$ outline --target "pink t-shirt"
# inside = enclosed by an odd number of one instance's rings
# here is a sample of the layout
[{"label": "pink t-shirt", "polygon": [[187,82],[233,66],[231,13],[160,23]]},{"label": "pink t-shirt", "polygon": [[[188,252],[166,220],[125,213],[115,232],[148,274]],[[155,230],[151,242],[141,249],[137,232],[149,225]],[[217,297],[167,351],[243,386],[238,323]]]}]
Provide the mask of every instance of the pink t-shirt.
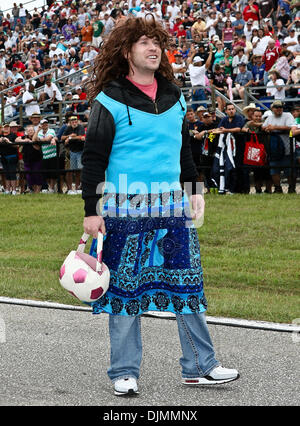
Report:
[{"label": "pink t-shirt", "polygon": [[127,76],[126,78],[140,90],[148,96],[155,102],[157,90],[157,81],[154,77],[153,83],[149,85],[143,85],[136,82],[131,79]]}]

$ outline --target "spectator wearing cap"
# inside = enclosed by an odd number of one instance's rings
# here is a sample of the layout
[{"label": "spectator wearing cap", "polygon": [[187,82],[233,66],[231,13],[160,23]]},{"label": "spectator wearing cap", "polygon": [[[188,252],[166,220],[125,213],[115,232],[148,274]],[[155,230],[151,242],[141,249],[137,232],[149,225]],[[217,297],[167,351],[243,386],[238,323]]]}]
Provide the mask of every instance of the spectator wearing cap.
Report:
[{"label": "spectator wearing cap", "polygon": [[[61,139],[70,150],[70,169],[75,169],[75,192],[71,189],[68,190],[68,194],[71,195],[81,193],[80,188],[81,174],[82,164],[81,160],[85,139],[85,130],[83,126],[79,122],[77,116],[71,116],[69,119],[69,124],[62,135]],[[67,177],[67,184],[69,188],[72,188],[72,181],[68,180],[72,178],[72,174],[68,172]]]},{"label": "spectator wearing cap", "polygon": [[296,51],[296,48],[298,44],[298,41],[296,33],[295,28],[290,28],[289,31],[289,36],[284,39],[284,44],[285,42],[289,51],[294,52]]},{"label": "spectator wearing cap", "polygon": [[211,190],[215,185],[211,179],[211,169],[213,162],[214,157],[216,152],[218,139],[215,131],[215,125],[213,121],[213,116],[206,110],[202,112],[201,123],[197,131],[194,132],[193,138],[191,138],[191,147],[193,158],[199,174],[199,180],[205,183],[208,192],[212,192]]},{"label": "spectator wearing cap", "polygon": [[60,53],[60,49],[57,48],[57,44],[55,43],[51,43],[50,45],[49,56],[52,60],[54,55],[58,55]]},{"label": "spectator wearing cap", "polygon": [[[239,11],[237,11],[236,14],[236,19],[232,24],[233,27],[235,31],[234,31],[236,35],[240,36],[244,34],[244,30],[245,22],[243,18],[242,17],[242,13]],[[274,0],[270,0],[272,1]]]},{"label": "spectator wearing cap", "polygon": [[11,145],[11,143],[14,143],[16,139],[16,134],[12,133],[9,124],[5,123],[2,129],[2,134],[0,137],[0,152],[1,160],[3,168],[5,175],[5,194],[9,194],[16,195],[17,178],[16,171],[17,173],[18,157],[18,150],[16,145]]},{"label": "spectator wearing cap", "polygon": [[31,124],[34,128],[35,132],[39,129],[41,118],[41,114],[39,113],[33,113],[30,117],[30,122]]},{"label": "spectator wearing cap", "polygon": [[[294,193],[296,184],[295,180],[292,176],[290,165],[291,165],[291,158],[289,136],[290,131],[294,124],[294,119],[291,113],[283,112],[283,103],[279,100],[275,100],[271,106],[272,114],[267,117],[263,124],[262,129],[270,134],[270,172],[275,188],[274,192],[278,193],[282,193],[281,179],[280,172],[284,171],[284,176],[288,178],[289,187],[288,190],[289,193]],[[284,149],[278,149],[282,145]]]},{"label": "spectator wearing cap", "polygon": [[78,116],[81,121],[82,121],[84,117],[84,113],[87,108],[86,109],[86,104],[82,102],[81,103],[79,97],[77,94],[72,96],[72,103],[69,108],[67,108],[66,112],[72,112],[74,116]]},{"label": "spectator wearing cap", "polygon": [[288,14],[283,6],[282,5],[276,15],[277,21],[280,20],[285,28],[289,26],[291,22],[291,17],[289,12]]},{"label": "spectator wearing cap", "polygon": [[193,25],[191,27],[191,35],[194,40],[196,36],[198,36],[200,41],[204,39],[203,38],[207,37],[206,24],[206,23],[204,19],[199,12],[198,14],[197,12],[196,18],[197,18]]},{"label": "spectator wearing cap", "polygon": [[[213,52],[211,44],[209,47],[210,50],[209,55],[204,65],[204,59],[198,55],[195,51],[195,49],[191,49],[190,54],[191,56],[188,58],[187,63],[188,68],[192,87],[192,101],[205,101],[206,99],[204,88],[206,85],[206,79],[205,81],[206,71],[210,68]],[[192,106],[195,111],[199,105],[194,104]],[[205,102],[200,102],[205,106],[207,106]],[[203,86],[198,88],[197,86]]]},{"label": "spectator wearing cap", "polygon": [[32,139],[34,141],[45,142],[41,146],[43,156],[42,165],[42,169],[46,171],[45,175],[48,185],[48,192],[53,194],[54,190],[55,182],[58,174],[54,171],[57,167],[56,159],[57,155],[56,143],[57,139],[54,129],[49,128],[48,120],[42,119],[39,127],[35,133]]},{"label": "spectator wearing cap", "polygon": [[170,64],[172,65],[172,66],[175,78],[178,80],[180,87],[184,86],[185,84],[185,74],[187,70],[186,64],[185,63],[181,52],[179,52],[175,54],[175,63]]},{"label": "spectator wearing cap", "polygon": [[235,86],[232,90],[234,96],[239,96],[243,101],[244,97],[244,94],[245,88],[252,85],[253,81],[253,76],[251,72],[252,71],[247,70],[246,65],[246,63],[242,62],[238,64],[239,68],[239,72],[240,71],[237,75],[235,81]]}]

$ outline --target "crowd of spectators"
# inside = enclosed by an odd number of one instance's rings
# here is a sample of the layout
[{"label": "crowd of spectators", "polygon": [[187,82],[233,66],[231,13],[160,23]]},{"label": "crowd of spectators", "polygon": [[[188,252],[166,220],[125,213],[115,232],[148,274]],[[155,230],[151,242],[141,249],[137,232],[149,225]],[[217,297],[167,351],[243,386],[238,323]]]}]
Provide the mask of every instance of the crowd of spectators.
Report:
[{"label": "crowd of spectators", "polygon": [[[283,102],[283,114],[289,114],[288,127],[298,126],[297,98],[300,92],[300,0],[216,0],[185,1],[163,0],[140,1],[96,0],[92,1],[74,0],[55,1],[47,0],[47,6],[29,11],[21,4],[14,3],[11,13],[0,12],[0,95],[2,92],[0,114],[0,160],[5,171],[1,175],[3,192],[15,194],[19,191],[54,192],[57,174],[53,171],[58,165],[66,170],[75,169],[75,175],[68,171],[62,175],[68,194],[80,193],[81,155],[90,108],[84,88],[85,81],[104,40],[117,23],[128,16],[143,17],[150,13],[161,22],[170,35],[170,46],[166,53],[173,68],[177,84],[185,89],[191,87],[187,100],[193,104],[189,112],[200,125],[190,130],[198,131],[211,117],[217,120],[211,100],[211,87],[216,89],[216,107],[228,119],[232,105],[225,101],[223,95],[231,101],[245,102],[245,87],[255,87],[254,95],[268,107],[272,106],[270,114],[274,116],[274,100]],[[47,118],[50,113],[63,114],[66,122],[62,125]],[[269,193],[274,182],[276,192],[280,191],[280,181],[269,178],[266,188]],[[237,192],[236,179],[240,185],[244,178],[235,176],[230,184],[230,192]],[[206,170],[204,176],[209,191],[213,186]],[[239,131],[244,129],[246,112],[238,126]],[[216,141],[223,126],[217,127],[214,122]],[[204,108],[207,115],[200,120],[196,117]],[[7,139],[20,145],[7,146]],[[294,188],[294,182],[289,182],[290,193]],[[247,177],[242,192],[247,192]],[[22,109],[22,127],[20,120],[19,110]],[[16,171],[17,165],[20,172],[18,182]],[[286,143],[285,156],[290,156]],[[50,173],[37,173],[48,168]],[[199,136],[190,141],[195,144]],[[38,143],[25,145],[30,141]],[[256,184],[258,193],[261,187]],[[265,130],[263,124],[259,130]]]}]

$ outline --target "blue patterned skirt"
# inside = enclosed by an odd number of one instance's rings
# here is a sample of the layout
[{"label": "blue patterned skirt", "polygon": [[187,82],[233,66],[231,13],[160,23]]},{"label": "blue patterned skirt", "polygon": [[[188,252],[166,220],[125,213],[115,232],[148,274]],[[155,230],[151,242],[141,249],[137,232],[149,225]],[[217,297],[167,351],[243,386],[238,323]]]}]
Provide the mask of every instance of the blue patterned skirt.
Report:
[{"label": "blue patterned skirt", "polygon": [[[193,226],[187,213],[187,200],[177,202],[173,192],[164,199],[162,194],[157,197],[154,207],[142,201],[132,207],[140,214],[133,216],[130,203],[130,198],[126,198],[125,206],[120,205],[118,198],[114,197],[114,215],[107,214],[105,218],[106,234],[103,245],[103,262],[109,267],[111,276],[109,288],[105,295],[97,301],[92,303],[93,313],[97,314],[103,311],[110,314],[136,316],[148,311],[165,311],[184,314],[206,311],[207,304],[203,289],[203,275],[201,266],[200,249],[197,232]],[[90,252],[95,258],[97,241],[93,240]],[[105,203],[104,212],[111,211],[112,203]]]}]

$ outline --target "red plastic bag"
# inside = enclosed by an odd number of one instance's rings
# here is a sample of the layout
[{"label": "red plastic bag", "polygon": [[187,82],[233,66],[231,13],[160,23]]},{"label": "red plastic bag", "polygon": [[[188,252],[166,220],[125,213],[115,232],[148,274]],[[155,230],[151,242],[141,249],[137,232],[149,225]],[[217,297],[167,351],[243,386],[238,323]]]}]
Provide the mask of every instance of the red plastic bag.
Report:
[{"label": "red plastic bag", "polygon": [[244,157],[244,164],[249,165],[260,166],[264,166],[266,163],[266,151],[264,145],[265,144],[259,143],[257,136],[255,132],[251,132],[251,137],[250,141],[246,142],[245,146]]}]

